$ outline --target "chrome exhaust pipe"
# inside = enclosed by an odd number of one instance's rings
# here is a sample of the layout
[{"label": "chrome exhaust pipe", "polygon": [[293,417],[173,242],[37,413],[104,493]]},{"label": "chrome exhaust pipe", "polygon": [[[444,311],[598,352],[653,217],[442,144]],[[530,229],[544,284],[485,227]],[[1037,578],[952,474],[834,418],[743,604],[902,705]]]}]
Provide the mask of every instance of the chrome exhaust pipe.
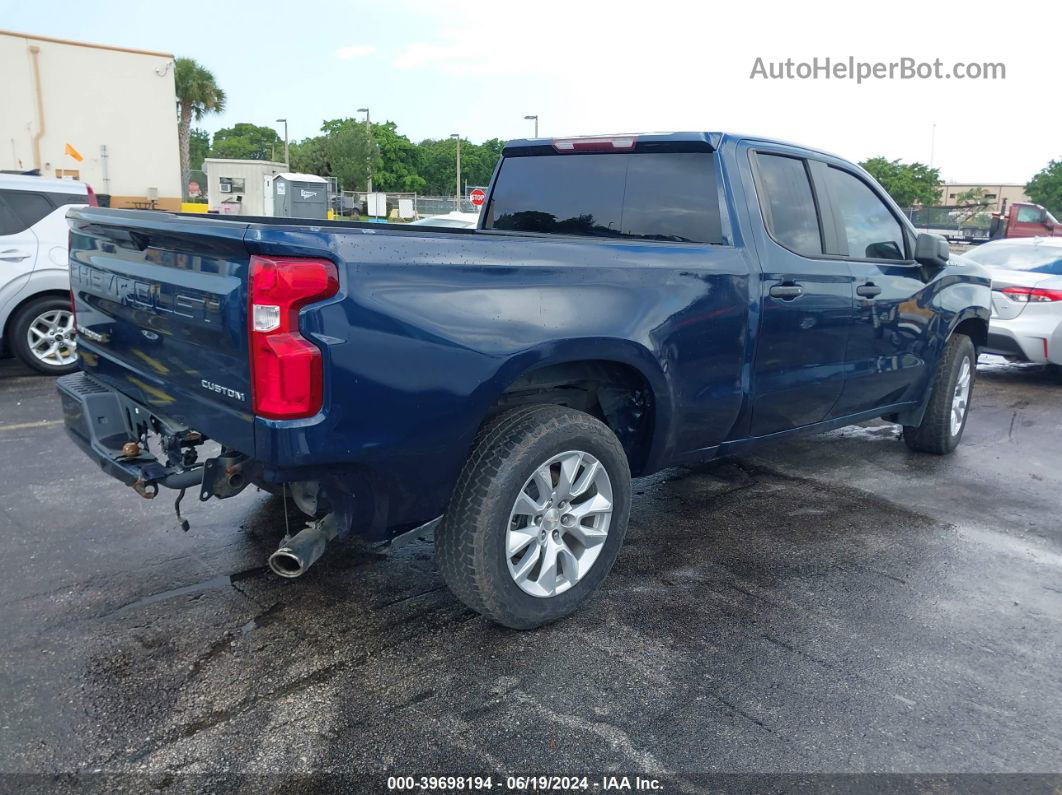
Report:
[{"label": "chrome exhaust pipe", "polygon": [[329,542],[338,534],[333,513],[323,519],[310,524],[294,536],[285,538],[281,545],[268,559],[269,568],[280,577],[293,578],[301,576],[322,556]]}]

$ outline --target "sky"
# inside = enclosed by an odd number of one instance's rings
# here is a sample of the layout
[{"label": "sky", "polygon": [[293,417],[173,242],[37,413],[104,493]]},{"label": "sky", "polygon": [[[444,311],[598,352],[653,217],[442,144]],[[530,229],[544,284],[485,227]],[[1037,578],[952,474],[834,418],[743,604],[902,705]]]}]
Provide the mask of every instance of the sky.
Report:
[{"label": "sky", "polygon": [[[269,125],[286,116],[292,140],[316,134],[323,120],[356,115],[356,108],[369,107],[373,121],[391,120],[414,141],[457,133],[473,141],[530,137],[533,127],[525,115],[539,115],[541,136],[669,130],[724,130],[779,138],[819,148],[856,161],[875,156],[933,164],[947,182],[1024,183],[1052,159],[1062,159],[1057,38],[1062,25],[1062,3],[1027,0],[1020,8],[977,0],[942,4],[896,0],[872,3],[846,2],[605,2],[389,0],[385,4],[336,0],[324,4],[238,0],[181,4],[103,0],[74,4],[0,0],[0,29],[167,52],[194,58],[212,70],[229,97],[225,113],[205,118],[200,126],[212,132],[241,121]],[[934,78],[923,80],[762,79],[750,77],[757,62],[849,60],[868,62],[942,60],[945,73],[956,63],[1004,63],[1005,79],[988,80]]]}]

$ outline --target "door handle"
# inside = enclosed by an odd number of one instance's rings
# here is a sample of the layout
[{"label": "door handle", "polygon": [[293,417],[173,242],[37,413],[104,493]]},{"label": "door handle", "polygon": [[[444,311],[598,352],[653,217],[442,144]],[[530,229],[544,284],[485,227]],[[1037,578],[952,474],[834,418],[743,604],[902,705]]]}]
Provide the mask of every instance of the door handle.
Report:
[{"label": "door handle", "polygon": [[870,299],[871,299],[877,296],[882,292],[882,288],[876,285],[872,282],[868,282],[865,284],[861,285],[856,288],[856,295]]},{"label": "door handle", "polygon": [[785,300],[793,300],[799,297],[804,293],[803,289],[800,285],[789,283],[772,286],[769,290],[769,296]]},{"label": "door handle", "polygon": [[27,259],[29,258],[30,254],[19,254],[18,249],[11,249],[0,252],[0,260],[11,262],[16,262]]}]

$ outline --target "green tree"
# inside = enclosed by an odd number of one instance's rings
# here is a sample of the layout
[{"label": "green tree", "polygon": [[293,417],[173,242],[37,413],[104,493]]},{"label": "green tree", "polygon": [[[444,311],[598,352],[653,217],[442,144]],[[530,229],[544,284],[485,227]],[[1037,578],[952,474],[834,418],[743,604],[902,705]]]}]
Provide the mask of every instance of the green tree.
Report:
[{"label": "green tree", "polygon": [[189,164],[190,170],[202,170],[202,164],[204,159],[208,156],[210,148],[210,135],[206,130],[195,128],[190,131]]},{"label": "green tree", "polygon": [[[343,190],[364,190],[368,166],[371,160],[374,189],[391,192],[412,192],[451,196],[456,188],[456,142],[452,139],[428,139],[416,145],[399,132],[395,121],[371,124],[371,139],[366,131],[364,122],[348,118],[324,121],[319,135],[291,143],[291,168],[296,171],[336,177]],[[502,140],[494,138],[479,144],[461,140],[462,185],[484,185],[488,183],[504,145]],[[215,149],[220,134],[215,134]]]},{"label": "green tree", "polygon": [[902,209],[920,205],[925,206],[935,205],[939,202],[941,190],[939,170],[917,162],[907,164],[898,159],[891,161],[883,157],[874,157],[859,164],[876,179]]},{"label": "green tree", "polygon": [[363,123],[353,118],[344,118],[324,122],[322,128],[325,138],[324,148],[328,166],[328,173],[321,176],[335,176],[342,190],[365,190],[370,166],[374,174],[379,172],[379,151],[370,138]]},{"label": "green tree", "polygon": [[389,121],[382,124],[372,124],[373,141],[379,153],[379,166],[373,176],[375,189],[384,191],[405,192],[424,192],[427,182],[419,173],[421,166],[421,150],[405,136],[397,133],[397,125],[393,122]]},{"label": "green tree", "polygon": [[988,191],[982,187],[974,187],[959,193],[956,197],[956,205],[959,209],[954,212],[959,228],[974,219],[982,220],[986,226],[990,221],[990,217],[987,211],[989,206]]},{"label": "green tree", "polygon": [[[427,139],[417,144],[421,154],[421,166],[420,175],[425,181],[425,192],[430,195],[453,195],[456,183],[456,143],[455,139]],[[462,146],[462,155],[467,157],[467,147]]]},{"label": "green tree", "polygon": [[236,159],[269,160],[275,159],[275,152],[279,151],[283,158],[283,143],[275,129],[247,123],[237,123],[231,128],[220,129],[214,134],[212,152],[213,157]]},{"label": "green tree", "polygon": [[322,134],[291,144],[291,166],[295,171],[336,177],[341,190],[364,190],[367,183],[367,176],[370,163],[374,174],[381,173],[380,150],[366,133],[364,123],[352,118],[326,120],[321,127]]},{"label": "green tree", "polygon": [[1052,160],[1026,184],[1025,191],[1032,201],[1043,206],[1056,217],[1062,214],[1062,161]]},{"label": "green tree", "polygon": [[187,187],[189,182],[191,126],[192,120],[200,121],[206,113],[224,111],[226,97],[224,91],[218,86],[212,73],[194,60],[189,58],[176,58],[175,63],[175,86],[182,185],[182,196],[187,197]]},{"label": "green tree", "polygon": [[290,167],[294,172],[330,176],[328,168],[328,160],[325,147],[326,141],[323,135],[290,142]]}]

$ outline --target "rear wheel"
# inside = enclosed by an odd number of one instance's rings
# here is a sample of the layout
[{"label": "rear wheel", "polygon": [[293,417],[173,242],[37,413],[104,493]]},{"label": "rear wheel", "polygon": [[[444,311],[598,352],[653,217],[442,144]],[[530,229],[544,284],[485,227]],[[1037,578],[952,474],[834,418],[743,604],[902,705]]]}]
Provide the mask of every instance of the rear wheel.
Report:
[{"label": "rear wheel", "polygon": [[42,373],[50,375],[62,375],[75,371],[78,367],[74,319],[69,300],[57,297],[43,297],[31,301],[17,312],[11,323],[13,351],[24,363]]},{"label": "rear wheel", "polygon": [[946,454],[952,452],[960,442],[967,421],[974,382],[976,377],[976,350],[971,339],[965,335],[955,334],[949,341],[939,362],[931,386],[931,394],[925,414],[919,426],[904,426],[903,437],[906,444],[912,450],[937,454]]},{"label": "rear wheel", "polygon": [[510,410],[489,421],[479,434],[457,484],[444,520],[436,533],[436,554],[441,573],[454,594],[471,608],[501,624],[518,630],[544,625],[570,614],[588,599],[606,577],[617,556],[625,534],[630,508],[630,474],[623,447],[609,428],[588,414],[559,406],[532,406]]}]

